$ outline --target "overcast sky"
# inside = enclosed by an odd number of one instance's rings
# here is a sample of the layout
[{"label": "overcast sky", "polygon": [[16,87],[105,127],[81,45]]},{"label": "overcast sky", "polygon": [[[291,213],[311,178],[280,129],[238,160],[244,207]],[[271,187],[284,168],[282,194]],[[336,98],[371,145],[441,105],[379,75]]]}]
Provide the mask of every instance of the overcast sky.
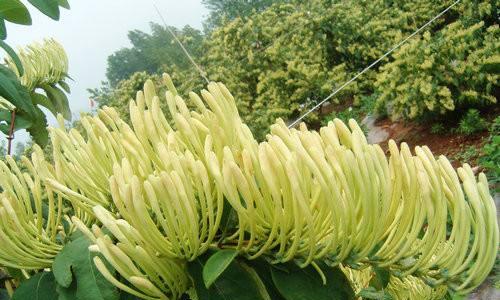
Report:
[{"label": "overcast sky", "polygon": [[[60,21],[53,21],[39,12],[28,4],[33,20],[33,26],[23,26],[7,23],[7,42],[12,46],[22,46],[47,37],[53,37],[63,45],[69,57],[69,73],[75,82],[68,81],[72,91],[69,96],[71,109],[74,115],[79,115],[79,111],[89,111],[88,94],[85,89],[97,87],[101,81],[105,79],[107,57],[119,48],[131,46],[126,36],[129,30],[137,29],[149,32],[149,22],[162,23],[152,3],[158,7],[168,25],[181,27],[187,24],[198,29],[202,28],[202,21],[207,12],[199,0],[185,0],[181,1],[165,0],[70,0],[71,10],[62,9]],[[26,140],[26,134],[18,133],[14,142]],[[50,117],[49,122],[54,125],[54,118]]]}]

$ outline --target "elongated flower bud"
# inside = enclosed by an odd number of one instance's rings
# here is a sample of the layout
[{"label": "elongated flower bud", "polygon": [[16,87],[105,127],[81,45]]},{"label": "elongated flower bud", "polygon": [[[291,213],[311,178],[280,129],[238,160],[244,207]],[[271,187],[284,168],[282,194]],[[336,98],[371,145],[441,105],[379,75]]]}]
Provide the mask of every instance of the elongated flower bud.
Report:
[{"label": "elongated flower bud", "polygon": [[[146,299],[174,298],[186,291],[188,285],[182,261],[192,261],[212,247],[228,243],[250,260],[265,255],[277,263],[293,261],[304,267],[320,259],[330,265],[357,268],[371,266],[388,269],[396,278],[393,289],[417,281],[433,288],[446,287],[461,293],[468,293],[484,280],[495,262],[499,236],[495,206],[484,173],[476,177],[467,163],[456,171],[445,157],[435,158],[427,147],[416,147],[413,151],[404,143],[399,146],[390,140],[388,156],[378,145],[370,145],[354,119],[345,124],[336,119],[317,132],[308,130],[303,123],[299,129],[289,129],[281,119],[273,125],[265,141],[258,143],[239,116],[234,99],[222,83],[210,83],[200,96],[191,93],[190,98],[196,108],[191,111],[165,75],[168,90],[161,100],[152,82],[148,82],[130,105],[131,125],[125,124],[112,108],[103,108],[97,116],[84,118],[85,137],[73,130],[51,129],[55,163],[53,167],[39,159],[33,164],[44,183],[86,218],[74,225],[81,227],[95,219],[111,232],[108,237],[94,224],[93,245],[130,285],[125,285],[112,276],[103,262],[97,259],[96,264],[106,278],[120,288]],[[234,215],[235,226],[221,230],[223,213]],[[160,109],[159,101],[167,101],[171,119],[167,119]],[[3,214],[14,221],[15,217],[6,203]],[[7,189],[16,189],[16,182],[6,182]]]},{"label": "elongated flower bud", "polygon": [[[46,39],[40,43],[34,43],[23,49],[19,49],[18,56],[21,61],[24,70],[24,74],[20,78],[21,83],[31,91],[38,87],[45,85],[51,85],[56,84],[64,80],[68,74],[68,59],[63,47],[58,42],[53,39]],[[5,60],[12,70],[18,71],[17,70],[12,59]]]},{"label": "elongated flower bud", "polygon": [[[6,163],[0,160],[0,187],[3,191],[0,195],[0,244],[0,265],[15,268],[32,270],[43,269],[51,266],[54,258],[63,246],[58,241],[58,235],[62,230],[63,199],[55,194],[48,186],[44,186],[37,169],[30,161],[24,158],[24,170],[20,169],[16,162],[10,156],[6,156]],[[34,156],[42,154],[39,147]]]}]

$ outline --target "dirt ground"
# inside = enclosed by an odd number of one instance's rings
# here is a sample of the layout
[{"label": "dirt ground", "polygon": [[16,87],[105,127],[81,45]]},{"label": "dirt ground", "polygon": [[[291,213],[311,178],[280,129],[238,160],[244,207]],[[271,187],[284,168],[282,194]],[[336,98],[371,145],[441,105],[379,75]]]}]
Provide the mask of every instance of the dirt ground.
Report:
[{"label": "dirt ground", "polygon": [[[408,144],[412,150],[416,146],[420,146],[427,145],[436,156],[441,155],[445,155],[452,163],[454,167],[460,167],[464,162],[476,167],[477,164],[477,155],[470,157],[461,157],[460,154],[472,147],[477,150],[475,154],[480,153],[488,135],[487,131],[482,132],[471,136],[466,136],[450,132],[442,133],[432,133],[430,126],[414,123],[392,122],[388,119],[375,121],[375,126],[385,131],[387,136],[380,144],[386,151],[387,147],[387,140],[392,139],[398,144],[404,142]],[[462,160],[467,158],[467,162]]]}]

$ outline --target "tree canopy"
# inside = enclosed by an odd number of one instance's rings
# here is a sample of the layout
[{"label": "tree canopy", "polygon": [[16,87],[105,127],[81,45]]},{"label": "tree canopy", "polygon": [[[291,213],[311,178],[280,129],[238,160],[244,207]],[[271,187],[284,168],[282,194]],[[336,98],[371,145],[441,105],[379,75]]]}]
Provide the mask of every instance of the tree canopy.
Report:
[{"label": "tree canopy", "polygon": [[[151,34],[138,30],[129,31],[128,37],[132,45],[132,48],[122,48],[108,57],[108,65],[106,73],[107,78],[111,86],[116,86],[120,81],[128,78],[134,73],[144,71],[148,73],[160,73],[164,71],[173,72],[173,68],[188,69],[192,67],[188,59],[167,29],[159,24],[151,23]],[[189,26],[180,29],[170,27],[186,48],[194,57],[199,57],[202,50],[201,48],[203,36],[200,31]]]}]

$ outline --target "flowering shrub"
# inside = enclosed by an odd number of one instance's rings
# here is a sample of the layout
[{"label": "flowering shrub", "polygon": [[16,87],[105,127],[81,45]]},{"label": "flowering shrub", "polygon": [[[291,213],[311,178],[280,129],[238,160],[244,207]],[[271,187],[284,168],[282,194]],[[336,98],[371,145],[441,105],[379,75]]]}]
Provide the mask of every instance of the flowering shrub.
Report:
[{"label": "flowering shrub", "polygon": [[433,37],[427,31],[422,38],[411,41],[394,54],[394,61],[385,65],[381,68],[382,72],[378,78],[376,86],[380,96],[377,100],[377,107],[383,110],[388,109],[390,114],[394,117],[402,116],[409,118],[415,118],[430,112],[441,114],[458,109],[494,105],[497,101],[495,94],[499,84],[499,76],[497,71],[486,71],[490,58],[497,53],[500,46],[498,37],[500,33],[498,24],[485,28],[484,23],[480,22],[470,26],[461,21],[457,21],[447,26]]},{"label": "flowering shrub", "polygon": [[[414,293],[430,289],[468,293],[484,280],[495,262],[499,237],[495,205],[489,193],[485,174],[475,176],[467,163],[455,171],[445,157],[435,158],[427,147],[416,147],[413,154],[405,143],[399,147],[391,140],[388,158],[378,145],[368,144],[359,126],[352,119],[348,125],[337,119],[317,131],[310,131],[302,124],[299,129],[288,129],[281,119],[272,126],[265,142],[258,143],[239,115],[233,97],[222,83],[212,83],[198,95],[190,92],[191,111],[177,92],[168,75],[164,75],[165,98],[157,93],[154,84],[149,79],[130,106],[130,125],[124,122],[113,108],[105,107],[94,117],[82,118],[86,139],[75,129],[50,128],[54,164],[46,161],[40,148],[36,147],[31,159],[23,158],[28,171],[23,174],[11,159],[0,163],[2,192],[0,206],[0,265],[19,269],[32,278],[19,286],[14,295],[14,300],[46,288],[60,295],[73,295],[79,299],[118,299],[117,289],[144,299],[177,299],[187,294],[193,299],[298,299],[298,294],[310,299],[354,299],[353,285],[366,294],[376,288],[385,293],[410,292],[408,286],[423,286]],[[376,276],[371,279],[349,282],[349,270],[374,268]],[[166,101],[172,121],[168,121],[159,108],[162,101]]]}]

